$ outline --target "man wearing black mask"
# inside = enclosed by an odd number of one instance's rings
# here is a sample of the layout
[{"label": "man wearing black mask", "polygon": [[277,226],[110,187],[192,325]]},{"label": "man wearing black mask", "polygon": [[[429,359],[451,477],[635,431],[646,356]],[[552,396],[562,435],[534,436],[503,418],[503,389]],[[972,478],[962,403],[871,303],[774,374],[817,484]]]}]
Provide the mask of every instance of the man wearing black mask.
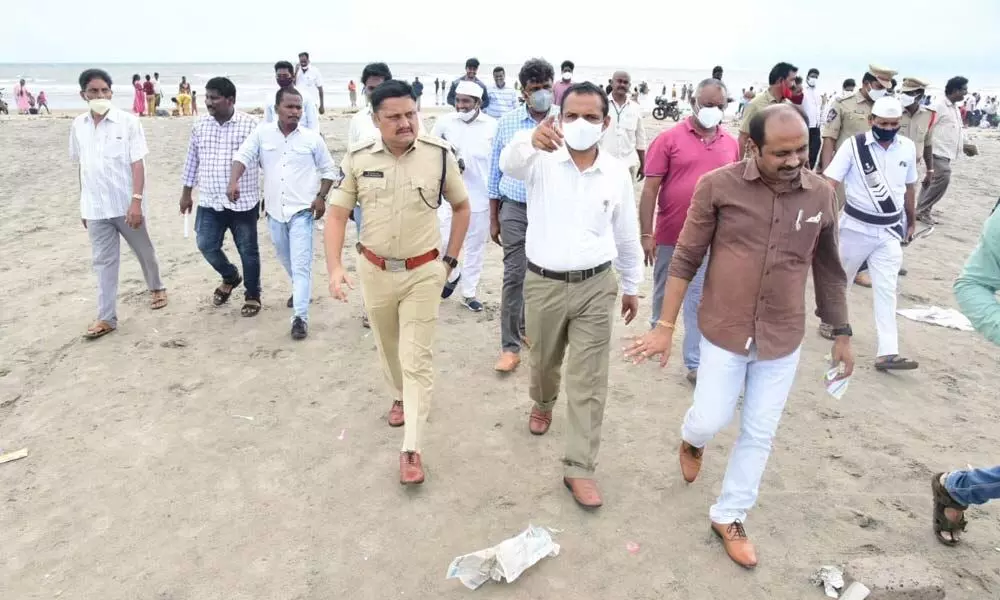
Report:
[{"label": "man wearing black mask", "polygon": [[[297,126],[319,132],[319,112],[313,100],[307,94],[302,98],[303,106],[301,119]],[[275,77],[279,89],[287,89],[293,86],[295,78],[295,69],[291,62],[285,61],[279,61],[274,65]],[[264,123],[276,122],[277,118],[274,104],[268,104],[264,110]]]}]

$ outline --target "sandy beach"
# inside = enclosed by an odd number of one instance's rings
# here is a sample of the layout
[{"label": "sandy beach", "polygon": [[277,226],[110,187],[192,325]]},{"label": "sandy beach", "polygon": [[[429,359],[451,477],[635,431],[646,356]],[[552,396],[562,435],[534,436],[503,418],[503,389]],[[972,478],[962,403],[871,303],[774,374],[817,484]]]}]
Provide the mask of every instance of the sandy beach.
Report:
[{"label": "sandy beach", "polygon": [[[822,380],[829,344],[814,333],[818,320],[810,314],[799,371],[747,529],[762,559],[754,573],[734,566],[709,530],[708,509],[718,493],[737,422],[708,445],[702,475],[695,484],[684,484],[676,460],[680,423],[693,393],[677,355],[665,369],[613,359],[598,476],[606,505],[594,514],[579,510],[561,483],[565,420],[562,402],[548,436],[528,434],[528,370],[500,379],[492,369],[498,350],[502,251],[490,244],[479,293],[487,310],[475,315],[453,300],[441,306],[436,349],[436,396],[423,450],[428,483],[411,489],[398,484],[397,456],[402,434],[384,423],[390,403],[369,330],[360,327],[360,291],[345,305],[329,299],[320,231],[315,248],[313,302],[308,340],[294,343],[289,337],[288,280],[261,225],[263,312],[253,320],[240,317],[238,301],[215,309],[210,297],[219,279],[183,231],[177,205],[191,118],[143,119],[150,150],[147,165],[148,222],[171,301],[165,310],[152,312],[136,259],[124,248],[117,332],[93,343],[79,337],[95,316],[96,294],[87,235],[80,223],[77,174],[66,153],[71,114],[0,119],[0,354],[0,453],[29,448],[28,458],[0,465],[0,599],[276,600],[421,598],[588,599],[737,598],[796,600],[824,597],[808,580],[820,566],[868,556],[921,555],[945,578],[949,600],[1000,598],[1000,504],[971,509],[963,545],[946,549],[932,536],[929,479],[938,470],[997,464],[1000,440],[999,350],[977,335],[899,319],[901,352],[921,362],[920,371],[896,375],[874,371],[875,334],[870,290],[854,287],[849,298],[858,366],[846,396],[838,402],[825,393]],[[951,287],[1000,191],[1000,135],[972,130],[981,156],[957,161],[935,233],[906,249],[899,308],[925,304],[955,308]],[[545,559],[512,584],[488,584],[474,593],[444,576],[452,558],[513,537],[530,523],[555,529],[561,555]],[[648,269],[637,320],[616,326],[613,351],[647,326],[653,270]],[[349,116],[338,110],[322,117],[322,130],[337,161],[344,154]],[[646,119],[650,137],[671,124]],[[357,254],[344,251],[351,270]]]}]

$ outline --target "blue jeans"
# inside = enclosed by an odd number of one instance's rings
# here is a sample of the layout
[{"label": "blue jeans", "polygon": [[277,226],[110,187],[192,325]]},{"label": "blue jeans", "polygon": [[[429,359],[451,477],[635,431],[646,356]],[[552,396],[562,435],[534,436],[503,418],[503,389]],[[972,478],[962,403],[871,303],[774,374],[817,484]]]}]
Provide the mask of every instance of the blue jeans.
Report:
[{"label": "blue jeans", "polygon": [[[683,302],[683,319],[684,325],[683,358],[686,368],[695,369],[699,368],[701,335],[698,328],[697,311],[701,299],[707,262],[707,258],[698,270],[690,283]],[[656,257],[654,265],[653,302],[650,324],[652,329],[659,319],[665,293],[665,287],[668,277],[669,266],[675,246],[658,245]]]},{"label": "blue jeans", "polygon": [[945,487],[949,495],[956,501],[965,506],[983,504],[992,499],[1000,499],[1000,465],[988,468],[952,472],[946,477]]},{"label": "blue jeans", "polygon": [[275,220],[269,214],[268,221],[271,238],[275,248],[278,259],[292,280],[293,294],[293,316],[308,322],[308,309],[311,297],[311,281],[312,273],[311,266],[313,251],[313,227],[314,221],[311,210],[307,209],[297,213],[286,223]]},{"label": "blue jeans", "polygon": [[238,269],[230,261],[222,249],[225,234],[228,229],[231,233],[242,263],[246,298],[261,299],[260,267],[257,224],[257,206],[248,211],[238,212],[226,209],[219,211],[198,206],[195,218],[195,233],[198,247],[206,260],[219,274],[225,283],[232,283],[239,275]]}]

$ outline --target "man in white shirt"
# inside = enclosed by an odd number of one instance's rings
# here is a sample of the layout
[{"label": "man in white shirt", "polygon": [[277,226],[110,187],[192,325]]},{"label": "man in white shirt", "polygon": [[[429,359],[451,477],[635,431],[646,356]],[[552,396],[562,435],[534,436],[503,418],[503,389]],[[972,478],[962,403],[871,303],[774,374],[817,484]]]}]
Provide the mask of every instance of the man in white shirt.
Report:
[{"label": "man in white shirt", "polygon": [[295,76],[295,86],[304,96],[308,96],[314,103],[318,103],[318,113],[321,115],[325,113],[323,83],[322,76],[318,68],[312,65],[310,59],[308,52],[302,52],[298,54],[299,63],[296,67]]},{"label": "man in white shirt", "polygon": [[88,339],[96,339],[114,331],[117,326],[116,304],[120,261],[120,237],[124,238],[139,260],[147,286],[152,294],[151,308],[155,310],[167,306],[167,295],[161,281],[156,254],[147,230],[144,215],[143,196],[145,179],[144,160],[148,150],[141,124],[135,116],[112,106],[112,80],[108,73],[99,69],[87,69],[79,77],[82,98],[88,102],[89,111],[77,117],[72,124],[69,145],[70,156],[79,166],[81,221],[91,240],[93,265],[98,281],[98,318],[83,336]]},{"label": "man in white shirt", "polygon": [[817,86],[819,70],[815,68],[810,68],[807,74],[802,105],[803,110],[805,111],[809,130],[809,158],[808,169],[814,169],[818,160],[822,139],[821,132],[823,109],[823,97]]},{"label": "man in white shirt", "polygon": [[624,71],[616,71],[612,78],[612,93],[610,99],[610,123],[600,142],[601,149],[620,160],[627,165],[634,181],[643,179],[643,169],[647,144],[646,134],[642,122],[642,110],[638,103],[631,101],[628,96],[631,85],[630,75]]},{"label": "man in white shirt", "polygon": [[627,325],[636,315],[638,286],[644,276],[633,183],[625,164],[597,147],[601,134],[609,125],[609,102],[604,90],[588,82],[571,85],[565,92],[558,126],[551,115],[533,130],[519,131],[501,152],[500,167],[504,174],[526,182],[528,226],[525,245],[529,270],[524,285],[526,328],[531,341],[529,360],[531,371],[530,395],[534,403],[529,420],[529,431],[538,436],[547,432],[559,391],[563,358],[568,347],[566,394],[568,415],[564,481],[577,503],[586,508],[597,508],[603,503],[594,477],[608,384],[609,350],[618,285],[611,266],[613,262],[622,279],[622,314]]},{"label": "man in white shirt", "polygon": [[871,130],[846,139],[822,174],[833,182],[843,184],[846,198],[839,222],[839,246],[842,266],[850,282],[866,260],[871,276],[878,345],[875,369],[880,371],[917,369],[919,363],[899,356],[896,317],[898,271],[902,264],[902,243],[911,240],[915,229],[915,208],[916,184],[918,180],[916,146],[910,139],[898,134],[902,117],[902,105],[894,96],[883,96],[874,102],[869,119]]},{"label": "man in white shirt", "polygon": [[968,79],[960,76],[951,78],[946,84],[944,94],[932,105],[936,115],[932,128],[933,134],[932,152],[933,156],[933,169],[928,171],[932,173],[930,183],[921,190],[917,205],[917,219],[929,225],[936,223],[931,215],[932,209],[943,197],[950,183],[951,165],[963,152],[968,156],[975,156],[978,152],[976,146],[968,143],[963,127],[963,121],[959,107],[967,95]]},{"label": "man in white shirt", "polygon": [[162,90],[158,72],[154,72],[153,82],[155,99],[155,109],[159,109],[162,98]]},{"label": "man in white shirt", "polygon": [[[206,82],[206,104],[208,115],[199,118],[193,126],[182,178],[183,187],[180,202],[180,213],[189,214],[193,208],[192,190],[197,186],[199,190],[199,203],[194,226],[198,248],[206,260],[222,278],[222,283],[213,291],[213,304],[220,307],[228,301],[234,289],[243,282],[245,287],[245,301],[240,313],[245,317],[255,317],[261,309],[260,265],[257,224],[260,195],[259,166],[257,162],[248,165],[248,174],[240,179],[240,197],[233,203],[226,197],[227,187],[235,152],[258,126],[258,119],[248,114],[235,110],[236,88],[229,78],[215,77]],[[230,261],[223,250],[223,241],[228,230],[231,234],[241,260],[244,275]]]},{"label": "man in white shirt", "polygon": [[326,197],[336,176],[336,167],[322,137],[315,131],[299,126],[303,108],[303,98],[297,90],[284,88],[276,94],[278,122],[260,125],[244,142],[234,156],[227,192],[229,200],[235,203],[240,197],[240,179],[249,165],[260,163],[263,172],[265,205],[271,237],[279,260],[292,280],[293,292],[288,304],[293,308],[291,337],[299,341],[307,336],[308,310],[311,298],[313,242],[312,224],[324,214]]},{"label": "man in white shirt", "polygon": [[[444,115],[436,121],[432,135],[448,142],[455,151],[468,193],[471,213],[469,225],[463,247],[462,265],[460,269],[454,269],[446,286],[446,290],[453,289],[461,277],[462,304],[473,312],[481,312],[484,306],[477,298],[477,289],[482,270],[490,222],[487,188],[492,147],[497,128],[497,121],[481,110],[481,89],[475,82],[462,80],[456,87],[456,112]],[[453,211],[449,203],[443,202],[438,210],[442,240],[442,253],[448,246]]]},{"label": "man in white shirt", "polygon": [[[303,107],[301,119],[297,126],[319,132],[319,113],[315,104],[311,97],[301,94]],[[274,66],[275,76],[279,91],[286,89],[295,89],[293,85],[295,80],[293,65],[287,61],[278,61]],[[276,108],[277,102],[267,104],[264,108],[264,123],[274,123],[277,119]]]}]

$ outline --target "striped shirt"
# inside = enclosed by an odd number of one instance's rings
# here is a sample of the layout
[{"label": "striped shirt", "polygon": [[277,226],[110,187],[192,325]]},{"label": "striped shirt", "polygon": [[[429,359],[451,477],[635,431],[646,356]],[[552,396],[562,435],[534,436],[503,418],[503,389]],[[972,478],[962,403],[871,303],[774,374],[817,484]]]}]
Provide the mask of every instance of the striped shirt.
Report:
[{"label": "striped shirt", "polygon": [[509,87],[499,88],[494,86],[488,88],[487,92],[489,100],[489,105],[483,109],[486,114],[496,119],[498,119],[508,112],[510,112],[518,107],[518,92]]},{"label": "striped shirt", "polygon": [[79,163],[80,183],[81,187],[80,198],[81,217],[87,220],[110,219],[125,216],[132,201],[132,164],[143,160],[149,152],[141,123],[137,117],[113,107],[96,126],[90,111],[76,117],[72,125],[69,143],[70,158]]},{"label": "striped shirt", "polygon": [[[499,167],[501,150],[507,145],[518,131],[534,128],[537,124],[524,104],[498,119],[491,155],[488,188],[489,199],[497,199],[504,198],[518,202],[525,203],[527,199],[525,184],[503,173]],[[559,107],[554,105],[549,114],[558,114]]]},{"label": "striped shirt", "polygon": [[235,203],[229,201],[226,192],[234,156],[240,146],[258,125],[258,120],[251,115],[236,110],[227,122],[220,124],[215,117],[208,115],[200,117],[193,125],[181,183],[188,188],[198,187],[198,205],[218,211],[226,209],[243,212],[253,209],[260,200],[259,164],[255,162],[248,165],[239,183],[240,196]]}]

